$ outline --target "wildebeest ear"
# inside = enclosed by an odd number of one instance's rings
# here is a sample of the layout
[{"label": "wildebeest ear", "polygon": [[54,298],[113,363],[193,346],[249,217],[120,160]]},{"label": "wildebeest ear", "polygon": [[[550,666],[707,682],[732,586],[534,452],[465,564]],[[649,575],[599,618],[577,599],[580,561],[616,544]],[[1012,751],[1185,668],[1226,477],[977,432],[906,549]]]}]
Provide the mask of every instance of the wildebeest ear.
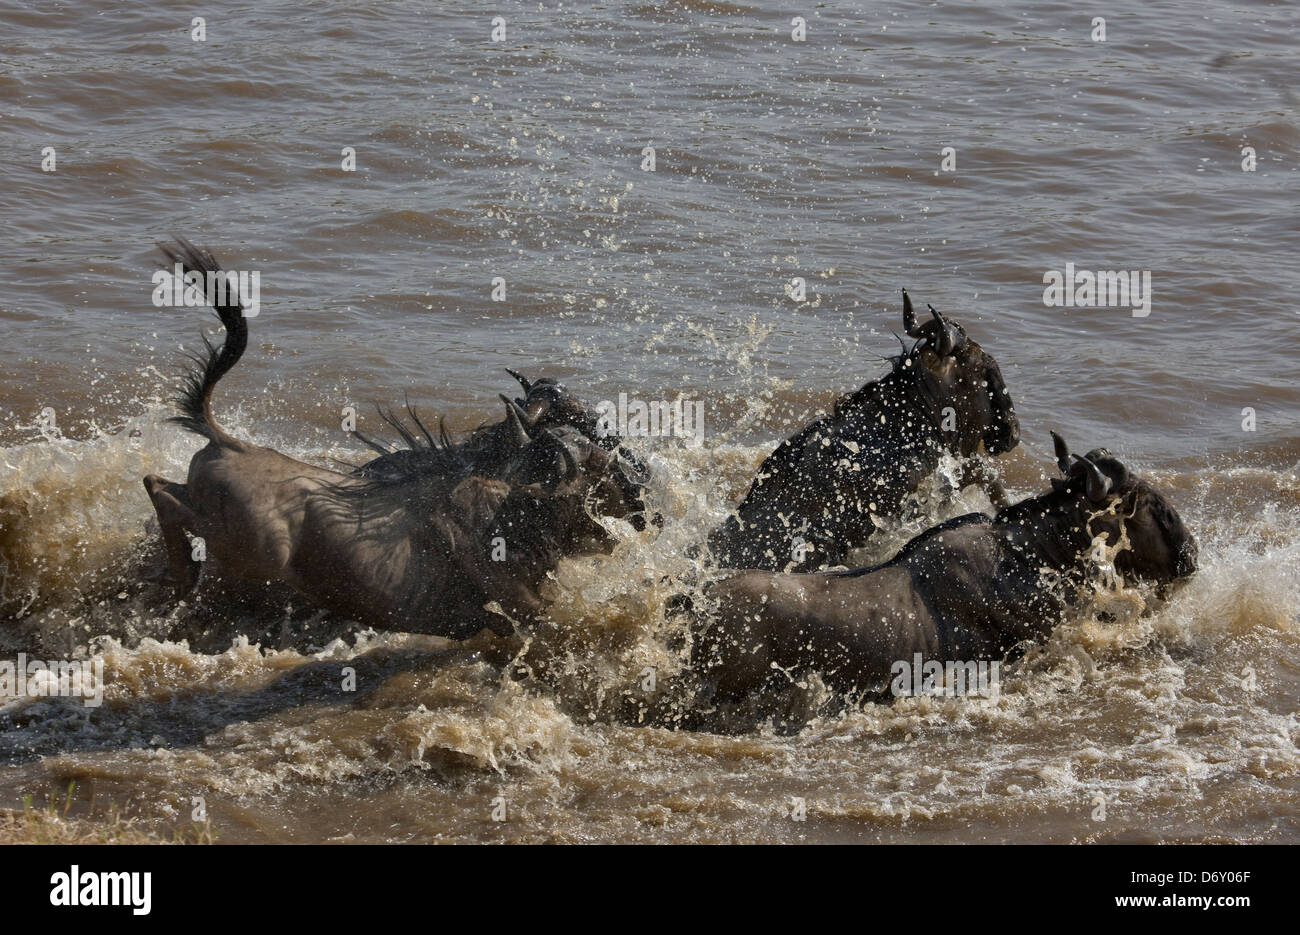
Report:
[{"label": "wildebeest ear", "polygon": [[1057,461],[1058,467],[1062,474],[1068,474],[1070,466],[1070,455],[1067,444],[1057,432],[1052,431],[1050,432],[1054,445],[1054,453]]}]

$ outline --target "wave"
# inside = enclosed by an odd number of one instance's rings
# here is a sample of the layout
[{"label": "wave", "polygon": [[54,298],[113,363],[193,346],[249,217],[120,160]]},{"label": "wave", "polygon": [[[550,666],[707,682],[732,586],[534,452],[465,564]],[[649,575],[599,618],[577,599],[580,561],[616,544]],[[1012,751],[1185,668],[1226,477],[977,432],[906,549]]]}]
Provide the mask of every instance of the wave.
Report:
[{"label": "wave", "polygon": [[[158,556],[142,474],[182,476],[196,442],[148,412],[116,432],[79,442],[57,437],[0,450],[0,567],[7,620],[0,626],[4,650],[105,660],[105,705],[83,710],[78,699],[0,699],[0,758],[15,767],[0,797],[40,783],[76,781],[133,795],[147,788],[165,815],[183,815],[186,791],[236,803],[310,787],[323,796],[432,795],[417,777],[476,796],[478,822],[499,785],[535,810],[545,801],[564,815],[539,840],[587,826],[598,839],[613,827],[628,840],[652,827],[674,829],[682,840],[710,840],[686,815],[726,815],[742,839],[763,840],[771,802],[817,781],[839,790],[807,805],[828,840],[847,827],[880,841],[924,825],[940,836],[954,824],[1092,808],[1095,797],[1133,812],[1164,814],[1172,803],[1226,796],[1214,809],[1238,809],[1264,786],[1275,802],[1300,771],[1293,697],[1300,668],[1300,513],[1289,443],[1213,466],[1185,463],[1150,471],[1170,487],[1202,545],[1200,571],[1165,603],[1141,588],[1098,593],[1094,612],[1058,630],[1006,670],[994,698],[909,698],[844,706],[813,677],[791,685],[778,713],[730,709],[704,724],[691,718],[693,691],[682,624],[664,615],[664,602],[701,578],[689,551],[720,518],[771,445],[729,442],[713,447],[646,450],[657,469],[648,499],[667,521],[642,533],[610,520],[618,544],[611,554],[567,559],[548,582],[549,621],[527,636],[503,641],[485,635],[463,644],[400,633],[378,633],[324,618],[286,592],[206,589],[177,602],[142,580]],[[637,811],[634,828],[554,801],[557,789],[594,782],[631,791],[671,787],[684,769],[695,791]],[[887,532],[861,561],[878,561],[927,524],[987,505],[977,493],[953,494],[949,465],[921,495],[921,512]],[[1003,471],[1017,496],[1041,487],[1042,465],[1018,451]],[[753,793],[709,788],[719,775],[749,776]],[[303,445],[291,453],[323,463],[348,453]],[[1245,822],[1225,839],[1267,839],[1254,822]],[[1126,839],[1098,826],[1085,839]],[[1169,817],[1161,840],[1183,834]],[[655,774],[627,775],[629,759]],[[468,818],[437,791],[439,807]],[[357,690],[342,689],[351,669]]]}]

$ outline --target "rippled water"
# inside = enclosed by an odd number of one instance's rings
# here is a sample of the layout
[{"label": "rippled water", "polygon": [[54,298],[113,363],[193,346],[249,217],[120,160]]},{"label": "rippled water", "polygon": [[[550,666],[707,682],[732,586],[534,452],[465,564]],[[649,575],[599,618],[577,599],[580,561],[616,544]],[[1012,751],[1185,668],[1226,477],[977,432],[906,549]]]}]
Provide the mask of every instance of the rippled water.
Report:
[{"label": "rippled water", "polygon": [[[0,808],[76,779],[83,812],[118,802],[166,828],[185,821],[200,794],[222,840],[1058,840],[1298,840],[1300,450],[1297,309],[1298,10],[1293,4],[1153,3],[1086,12],[1070,4],[822,4],[804,10],[703,2],[582,7],[219,3],[191,14],[90,2],[32,9],[0,3],[0,221],[0,646],[6,655],[102,653],[110,685],[104,708],[17,701],[0,710]],[[1167,487],[1201,543],[1201,571],[1169,604],[1061,628],[990,700],[905,700],[813,721],[792,738],[763,727],[726,735],[660,728],[638,685],[644,668],[679,669],[661,603],[687,549],[721,515],[777,440],[884,367],[903,287],[958,319],[1001,362],[1026,438],[1001,464],[1016,494],[1043,488],[1052,427],[1082,450],[1103,443]],[[494,416],[506,366],[560,378],[586,398],[689,396],[706,401],[703,448],[648,441],[665,529],[622,535],[614,555],[565,562],[552,585],[553,625],[532,641],[459,646],[317,619],[292,596],[207,593],[174,608],[139,581],[156,559],[144,473],[182,477],[196,441],[163,424],[165,398],[208,315],[152,306],[153,243],[174,232],[211,246],[229,267],[261,271],[263,301],[246,358],[217,390],[218,417],[241,436],[320,463],[359,456],[338,425],[342,410],[410,397],[462,430]],[[1152,313],[1043,306],[1043,273],[1071,262],[1081,269],[1150,269]],[[987,504],[936,500],[926,522]],[[342,666],[358,670],[356,695],[337,691]],[[190,16],[206,16],[207,42],[190,40]],[[1107,17],[1107,42],[1090,41],[1092,16]],[[806,17],[807,42],[790,41],[793,15]],[[492,16],[506,17],[506,41],[491,42]],[[788,818],[794,796],[806,800],[807,822]],[[56,148],[57,171],[40,171],[44,146]],[[787,295],[791,278],[807,280],[806,301]],[[886,556],[915,526],[872,547]],[[1242,172],[1242,146],[1256,150],[1256,172]],[[357,171],[341,171],[342,148],[355,148]],[[506,302],[491,301],[493,277],[506,280]]]}]

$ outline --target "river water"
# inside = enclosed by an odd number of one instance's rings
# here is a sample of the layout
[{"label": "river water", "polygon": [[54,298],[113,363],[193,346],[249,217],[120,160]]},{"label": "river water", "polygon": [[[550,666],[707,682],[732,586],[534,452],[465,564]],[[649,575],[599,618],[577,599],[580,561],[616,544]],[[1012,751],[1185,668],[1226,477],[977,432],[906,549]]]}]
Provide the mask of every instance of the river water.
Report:
[{"label": "river water", "polygon": [[[1300,480],[1300,382],[1296,375],[1300,233],[1300,7],[1288,3],[1154,2],[1087,11],[1069,3],[572,4],[212,3],[196,13],[96,2],[29,6],[0,2],[0,166],[0,657],[102,657],[106,703],[19,699],[0,707],[0,808],[76,783],[75,812],[101,817],[110,803],[164,833],[186,824],[199,797],[221,841],[1300,841]],[[650,666],[669,684],[682,665],[661,607],[689,549],[742,493],[763,455],[843,392],[881,374],[897,343],[900,287],[954,317],[999,360],[1022,421],[1024,443],[998,463],[1017,496],[1044,489],[1053,427],[1079,451],[1103,444],[1167,488],[1201,544],[1201,571],[1165,605],[1137,589],[1110,596],[1109,612],[1060,629],[1011,673],[997,699],[906,699],[812,719],[792,737],[764,724],[723,734],[665,728],[640,686]],[[550,584],[552,623],[530,641],[450,643],[319,619],[292,594],[202,591],[177,607],[141,581],[158,557],[144,473],[182,479],[198,440],[162,423],[174,384],[211,314],[151,303],[156,242],[174,233],[211,247],[229,268],[259,271],[262,291],[247,356],[216,392],[217,417],[234,434],[320,464],[362,457],[339,422],[355,406],[362,430],[379,428],[373,405],[411,399],[461,432],[497,416],[508,367],[558,378],[587,400],[687,398],[704,402],[704,445],[652,438],[635,444],[659,468],[649,496],[668,521],[641,533],[620,525],[613,555],[565,561]],[[1151,310],[1044,305],[1045,272],[1077,268],[1150,272]],[[864,560],[884,557],[929,521],[988,505],[969,493],[884,536]],[[338,691],[343,668],[356,670],[358,691]]]}]

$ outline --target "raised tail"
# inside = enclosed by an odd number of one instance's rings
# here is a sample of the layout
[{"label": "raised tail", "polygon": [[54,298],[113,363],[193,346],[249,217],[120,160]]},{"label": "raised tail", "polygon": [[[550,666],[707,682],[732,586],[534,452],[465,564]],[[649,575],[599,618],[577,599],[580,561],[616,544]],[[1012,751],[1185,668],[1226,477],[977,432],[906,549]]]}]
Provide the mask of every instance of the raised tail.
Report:
[{"label": "raised tail", "polygon": [[186,274],[196,273],[203,277],[202,288],[225,328],[226,334],[222,345],[217,349],[204,333],[205,352],[190,355],[196,366],[185,378],[176,400],[180,413],[168,419],[216,444],[238,446],[242,444],[224,431],[213,419],[210,406],[212,392],[216,384],[240,359],[247,345],[248,330],[237,286],[232,280],[225,288],[209,289],[209,274],[224,275],[221,267],[209,251],[178,237],[175,245],[159,244],[160,249],[171,263],[181,265]]}]

